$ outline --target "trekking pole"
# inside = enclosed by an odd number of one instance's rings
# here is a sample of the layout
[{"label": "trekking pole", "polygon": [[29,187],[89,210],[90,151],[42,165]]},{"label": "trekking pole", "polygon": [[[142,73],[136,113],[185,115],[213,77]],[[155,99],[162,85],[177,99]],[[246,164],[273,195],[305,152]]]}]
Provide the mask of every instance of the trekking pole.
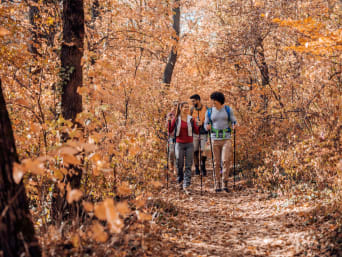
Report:
[{"label": "trekking pole", "polygon": [[[201,164],[202,155],[201,152],[201,136],[199,132],[199,164]],[[202,196],[202,192],[203,178],[203,168],[200,172],[201,188],[201,194]]]},{"label": "trekking pole", "polygon": [[210,146],[212,159],[213,172],[212,175],[213,173],[214,188],[215,189],[216,182],[215,173],[215,168],[214,161],[213,150],[212,143],[211,134],[211,130],[210,128],[209,135]]},{"label": "trekking pole", "polygon": [[167,189],[168,191],[168,186],[169,178],[168,174],[169,166],[169,150],[170,146],[169,148],[170,134],[170,123],[172,122],[168,121],[168,137],[167,141],[168,139],[167,144],[167,159],[166,174],[167,185]]},{"label": "trekking pole", "polygon": [[234,126],[233,133],[234,148],[233,153],[233,168],[234,182],[234,186],[233,186],[235,190],[235,180],[236,164],[236,129]]},{"label": "trekking pole", "polygon": [[[201,135],[200,133],[202,125],[201,127],[200,125],[199,130],[199,163],[198,163],[201,168],[201,161],[202,157],[201,150]],[[200,170],[201,190],[201,195],[202,195],[203,179],[203,169]],[[199,115],[199,110],[198,113],[198,121],[200,120]]]}]

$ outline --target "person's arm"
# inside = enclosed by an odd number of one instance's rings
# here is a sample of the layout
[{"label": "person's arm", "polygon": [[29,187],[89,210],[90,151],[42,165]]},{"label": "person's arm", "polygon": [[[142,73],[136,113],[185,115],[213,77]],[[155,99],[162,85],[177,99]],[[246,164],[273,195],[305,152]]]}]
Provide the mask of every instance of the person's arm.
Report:
[{"label": "person's arm", "polygon": [[172,134],[175,129],[176,118],[175,120],[175,117],[172,121],[170,126],[169,127],[169,133]]},{"label": "person's arm", "polygon": [[235,126],[237,125],[237,121],[232,108],[230,108],[230,117],[232,125]]},{"label": "person's arm", "polygon": [[208,110],[207,110],[205,115],[204,128],[206,131],[209,131],[211,128],[212,127],[208,128],[209,122],[208,114]]}]

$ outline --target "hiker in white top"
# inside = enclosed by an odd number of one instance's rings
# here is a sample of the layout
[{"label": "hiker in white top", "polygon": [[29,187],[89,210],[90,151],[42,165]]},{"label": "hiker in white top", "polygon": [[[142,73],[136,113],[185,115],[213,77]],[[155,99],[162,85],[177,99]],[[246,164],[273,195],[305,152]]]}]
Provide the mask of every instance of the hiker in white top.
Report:
[{"label": "hiker in white top", "polygon": [[[208,109],[205,120],[205,127],[207,131],[210,131],[210,135],[212,140],[212,146],[214,159],[215,173],[216,182],[215,187],[215,191],[218,192],[222,191],[222,184],[224,191],[228,192],[228,185],[229,169],[231,165],[232,145],[231,140],[231,132],[237,122],[232,109],[228,106],[224,105],[225,101],[224,95],[220,92],[213,92],[210,97],[213,107]],[[221,170],[221,162],[222,164],[222,177],[220,172]]]}]

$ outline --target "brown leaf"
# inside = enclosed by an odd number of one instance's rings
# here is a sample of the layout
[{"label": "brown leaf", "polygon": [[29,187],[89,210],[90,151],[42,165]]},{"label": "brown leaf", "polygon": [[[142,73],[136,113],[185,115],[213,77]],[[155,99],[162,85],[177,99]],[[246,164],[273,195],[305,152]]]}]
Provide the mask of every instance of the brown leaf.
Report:
[{"label": "brown leaf", "polygon": [[91,230],[93,234],[92,235],[93,239],[94,239],[98,242],[102,242],[102,243],[107,241],[108,239],[108,234],[104,231],[104,227],[97,221],[94,221],[93,225],[91,226]]},{"label": "brown leaf", "polygon": [[73,235],[72,238],[72,243],[75,248],[79,248],[80,246],[81,240],[79,234],[78,235],[77,233]]},{"label": "brown leaf", "polygon": [[22,161],[22,166],[26,172],[30,172],[34,174],[41,175],[44,173],[44,166],[43,162],[39,159],[34,160],[30,159],[26,159]]},{"label": "brown leaf", "polygon": [[19,184],[25,172],[24,171],[24,170],[21,165],[15,162],[13,164],[13,178],[16,184]]},{"label": "brown leaf", "polygon": [[119,217],[119,213],[118,212],[114,206],[114,202],[113,199],[109,198],[104,201],[104,202],[106,217],[106,219],[108,223],[109,228],[112,233],[120,233],[123,226],[124,225],[122,221]]},{"label": "brown leaf", "polygon": [[156,189],[157,187],[157,189],[162,187],[164,185],[159,181],[152,181],[151,183]]},{"label": "brown leaf", "polygon": [[68,154],[64,154],[62,155],[63,159],[63,162],[67,164],[75,165],[79,165],[81,164],[80,160],[78,160],[75,156]]},{"label": "brown leaf", "polygon": [[73,201],[79,201],[83,194],[82,191],[81,191],[77,189],[72,189],[74,190],[69,191],[67,195],[67,200],[70,205]]},{"label": "brown leaf", "polygon": [[2,27],[0,27],[0,36],[6,36],[11,34],[12,33],[8,30]]},{"label": "brown leaf", "polygon": [[144,213],[140,211],[136,211],[137,216],[139,221],[145,222],[143,221],[148,221],[152,220],[152,216],[149,214]]},{"label": "brown leaf", "polygon": [[131,190],[127,182],[123,182],[120,186],[118,186],[117,190],[119,195],[127,196],[131,194]]},{"label": "brown leaf", "polygon": [[120,202],[116,204],[116,208],[119,213],[123,215],[126,215],[130,213],[131,211],[127,203],[128,202]]},{"label": "brown leaf", "polygon": [[64,155],[74,155],[79,152],[75,149],[76,148],[65,146],[63,147],[62,147],[58,150],[59,154]]},{"label": "brown leaf", "polygon": [[92,212],[94,209],[94,205],[90,202],[83,201],[82,204],[84,208],[87,212]]},{"label": "brown leaf", "polygon": [[23,106],[29,106],[29,105],[28,101],[22,98],[19,98],[15,100],[16,103]]},{"label": "brown leaf", "polygon": [[103,202],[100,203],[96,204],[95,203],[94,212],[95,216],[99,219],[102,220],[106,220],[106,210]]}]

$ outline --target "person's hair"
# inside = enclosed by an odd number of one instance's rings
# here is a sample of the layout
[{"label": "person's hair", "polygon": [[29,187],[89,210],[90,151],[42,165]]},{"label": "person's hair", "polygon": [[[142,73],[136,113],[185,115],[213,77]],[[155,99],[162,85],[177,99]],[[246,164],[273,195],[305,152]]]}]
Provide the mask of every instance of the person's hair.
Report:
[{"label": "person's hair", "polygon": [[223,93],[219,92],[214,92],[210,95],[210,99],[220,102],[222,104],[226,103],[225,102],[225,97]]},{"label": "person's hair", "polygon": [[187,102],[180,102],[178,105],[176,113],[176,117],[177,117],[181,114],[181,110],[185,104],[189,104],[188,105],[190,104]]},{"label": "person's hair", "polygon": [[191,96],[190,99],[200,100],[198,101],[202,100],[201,99],[199,95],[197,94],[195,94]]}]

